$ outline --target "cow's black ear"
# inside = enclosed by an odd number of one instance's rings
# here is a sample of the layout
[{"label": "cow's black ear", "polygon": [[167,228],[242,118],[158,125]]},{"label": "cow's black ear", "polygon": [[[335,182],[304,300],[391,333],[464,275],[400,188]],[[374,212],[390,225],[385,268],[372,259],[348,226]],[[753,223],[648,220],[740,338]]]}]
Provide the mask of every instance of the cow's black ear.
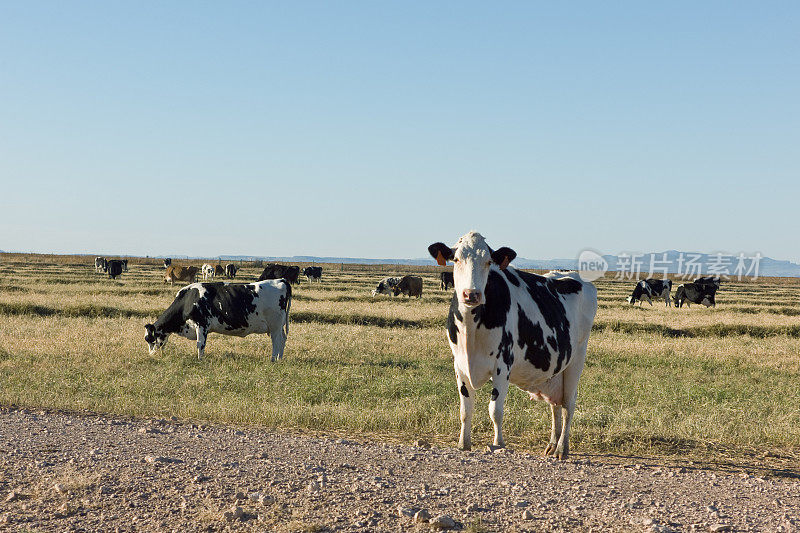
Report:
[{"label": "cow's black ear", "polygon": [[506,269],[510,262],[514,260],[517,255],[515,251],[507,247],[502,247],[496,251],[492,251],[491,255],[492,259],[502,270]]},{"label": "cow's black ear", "polygon": [[437,260],[438,265],[444,266],[447,260],[451,260],[454,255],[453,249],[440,242],[429,245],[428,250],[431,256]]}]

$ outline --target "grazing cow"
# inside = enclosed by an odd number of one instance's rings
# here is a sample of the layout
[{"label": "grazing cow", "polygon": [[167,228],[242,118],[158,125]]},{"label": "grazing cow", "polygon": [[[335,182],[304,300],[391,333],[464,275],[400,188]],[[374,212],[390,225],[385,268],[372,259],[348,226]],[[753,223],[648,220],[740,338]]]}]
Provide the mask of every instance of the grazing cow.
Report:
[{"label": "grazing cow", "polygon": [[184,267],[182,266],[172,265],[167,268],[165,275],[164,283],[168,282],[172,285],[176,281],[183,281],[194,282],[197,276],[198,268],[194,266]]},{"label": "grazing cow", "polygon": [[128,272],[128,259],[122,259],[121,261],[123,269],[124,272]]},{"label": "grazing cow", "polygon": [[164,268],[167,269],[172,263],[172,259],[170,258],[165,258],[163,261]]},{"label": "grazing cow", "polygon": [[109,279],[115,279],[120,276],[123,271],[123,260],[108,260],[107,263],[107,271]]},{"label": "grazing cow", "polygon": [[292,266],[276,264],[267,264],[258,280],[261,281],[271,279],[277,279],[284,278],[292,284],[297,284],[300,270],[298,266]]},{"label": "grazing cow", "polygon": [[223,268],[221,264],[218,264],[214,266],[214,276],[216,277],[220,277],[225,275],[225,271],[224,266]]},{"label": "grazing cow", "polygon": [[491,379],[493,383],[489,412],[494,428],[494,446],[503,446],[502,428],[503,406],[511,382],[529,393],[532,399],[543,399],[551,405],[552,421],[550,440],[544,452],[562,459],[568,456],[570,428],[575,407],[578,381],[584,366],[588,341],[597,308],[597,290],[592,284],[581,280],[577,273],[550,273],[544,276],[523,272],[508,265],[517,255],[511,248],[491,249],[480,234],[470,231],[452,248],[440,242],[430,245],[428,250],[441,266],[453,260],[455,289],[447,321],[447,335],[453,356],[460,406],[461,427],[459,446],[463,449],[471,449],[470,437],[475,391]]},{"label": "grazing cow", "polygon": [[235,278],[238,268],[235,264],[230,263],[225,266],[225,276],[231,279]]},{"label": "grazing cow", "polygon": [[284,278],[292,284],[295,285],[299,283],[300,267],[295,265],[287,267],[284,272]]},{"label": "grazing cow", "polygon": [[440,279],[441,277],[441,284],[440,286],[441,290],[446,290],[450,287],[455,287],[453,273],[451,272],[441,272]]},{"label": "grazing cow", "polygon": [[715,296],[718,286],[713,283],[701,283],[693,282],[680,285],[677,289],[675,297],[675,307],[681,308],[685,302],[688,308],[691,303],[701,304],[707,307],[715,307]]},{"label": "grazing cow", "polygon": [[107,271],[107,260],[103,257],[96,257],[95,262],[95,271],[98,273]]},{"label": "grazing cow", "polygon": [[310,283],[314,280],[321,282],[322,271],[322,267],[315,266],[306,267],[303,271],[303,273],[307,278]]},{"label": "grazing cow", "polygon": [[291,286],[283,280],[269,280],[246,284],[230,284],[222,282],[208,283],[194,283],[181,289],[173,302],[154,323],[145,325],[146,332],[145,339],[152,355],[157,348],[163,347],[170,334],[174,333],[197,342],[198,360],[203,357],[208,333],[215,333],[243,337],[252,333],[268,333],[272,340],[272,362],[282,358],[289,327],[289,313],[291,302]]},{"label": "grazing cow", "polygon": [[203,264],[201,268],[202,278],[204,281],[209,279],[213,279],[215,274],[215,270],[213,266],[209,264]]},{"label": "grazing cow", "polygon": [[403,294],[410,297],[415,296],[419,299],[422,295],[423,283],[422,278],[418,276],[408,275],[402,277],[395,287],[392,288],[394,296],[397,296],[402,293]]},{"label": "grazing cow", "polygon": [[401,281],[401,277],[386,277],[378,283],[376,288],[372,290],[372,295],[373,297],[379,294],[385,294],[389,295],[394,296],[393,291],[394,287]]},{"label": "grazing cow", "polygon": [[645,299],[652,305],[652,299],[664,299],[666,306],[671,306],[670,294],[672,285],[672,281],[667,279],[661,280],[652,278],[648,278],[637,283],[631,295],[627,300],[632,305],[639,301],[640,305]]}]

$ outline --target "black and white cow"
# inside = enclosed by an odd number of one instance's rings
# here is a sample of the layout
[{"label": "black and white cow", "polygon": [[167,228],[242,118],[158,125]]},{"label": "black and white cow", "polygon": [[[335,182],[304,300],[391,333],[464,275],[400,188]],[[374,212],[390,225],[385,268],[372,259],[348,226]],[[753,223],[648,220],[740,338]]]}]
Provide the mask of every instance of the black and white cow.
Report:
[{"label": "black and white cow", "polygon": [[114,279],[121,275],[124,269],[124,264],[122,260],[107,260],[107,272],[109,278]]},{"label": "black and white cow", "polygon": [[128,259],[122,259],[121,261],[123,270],[124,272],[128,272]]},{"label": "black and white cow", "polygon": [[102,257],[96,257],[95,262],[95,271],[98,273],[107,271],[107,262],[106,258]]},{"label": "black and white cow", "polygon": [[198,359],[202,358],[208,334],[213,333],[243,337],[252,333],[268,333],[272,340],[272,362],[282,358],[289,328],[289,312],[291,304],[291,285],[282,279],[243,284],[213,283],[195,283],[182,288],[169,308],[162,313],[154,323],[145,325],[145,338],[151,354],[164,346],[170,334],[174,333],[197,342]]},{"label": "black and white cow", "polygon": [[446,290],[450,287],[454,287],[454,278],[452,272],[441,272],[440,278],[441,282],[440,286],[441,290]]},{"label": "black and white cow", "polygon": [[701,283],[693,282],[680,285],[677,289],[675,297],[675,307],[681,308],[685,302],[688,308],[691,303],[701,304],[707,307],[715,307],[715,295],[719,285],[712,283]]},{"label": "black and white cow", "polygon": [[372,290],[372,295],[373,297],[379,294],[385,294],[389,295],[394,296],[393,291],[394,287],[400,283],[401,279],[400,277],[386,277],[378,283],[375,289]]},{"label": "black and white cow", "polygon": [[665,306],[671,306],[671,300],[670,296],[672,284],[672,280],[666,279],[660,280],[652,278],[648,278],[637,283],[631,295],[627,300],[633,306],[638,300],[640,304],[646,300],[652,306],[652,299],[663,299],[665,302]]},{"label": "black and white cow", "polygon": [[167,269],[172,263],[172,259],[170,258],[164,258],[163,263],[165,269]]},{"label": "black and white cow", "polygon": [[470,232],[459,239],[454,248],[439,242],[427,248],[440,265],[453,260],[455,289],[447,321],[447,336],[454,358],[454,365],[460,401],[461,427],[459,446],[463,449],[471,449],[470,437],[475,391],[489,380],[493,382],[489,411],[494,427],[494,446],[503,446],[502,428],[503,406],[511,382],[528,392],[532,399],[543,399],[551,405],[552,417],[551,437],[544,454],[564,459],[568,455],[569,432],[575,407],[578,381],[584,366],[588,341],[597,308],[597,290],[591,283],[583,282],[576,273],[552,273],[542,276],[520,271],[508,266],[517,254],[506,246],[493,251],[479,233]]},{"label": "black and white cow", "polygon": [[315,266],[306,267],[303,271],[303,273],[307,278],[310,283],[314,280],[321,282],[322,271],[322,267]]}]

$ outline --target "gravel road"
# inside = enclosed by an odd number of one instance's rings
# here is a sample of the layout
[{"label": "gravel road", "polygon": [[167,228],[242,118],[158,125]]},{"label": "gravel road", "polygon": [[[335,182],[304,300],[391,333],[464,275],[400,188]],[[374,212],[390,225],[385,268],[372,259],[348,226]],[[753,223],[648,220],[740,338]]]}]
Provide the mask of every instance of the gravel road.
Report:
[{"label": "gravel road", "polygon": [[453,448],[432,448],[423,442],[401,444],[357,441],[250,428],[244,429],[166,420],[144,420],[97,415],[0,408],[0,531],[420,531],[439,529],[482,531],[800,531],[800,468],[746,469],[713,468],[699,463],[658,464],[658,460],[575,454],[563,463],[521,450],[461,452]]}]

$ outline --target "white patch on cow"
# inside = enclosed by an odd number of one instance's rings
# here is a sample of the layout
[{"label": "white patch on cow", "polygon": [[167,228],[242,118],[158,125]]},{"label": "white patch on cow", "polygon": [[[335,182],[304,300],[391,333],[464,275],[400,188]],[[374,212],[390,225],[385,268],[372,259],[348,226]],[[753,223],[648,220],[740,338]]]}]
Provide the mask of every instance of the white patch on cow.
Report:
[{"label": "white patch on cow", "polygon": [[[489,248],[485,241],[484,237],[475,231],[471,231],[460,238],[457,244],[453,261],[454,265],[454,282],[460,305],[470,308],[480,305],[484,302],[484,293],[490,269],[492,263]],[[476,301],[465,301],[465,296],[478,292]]]}]

